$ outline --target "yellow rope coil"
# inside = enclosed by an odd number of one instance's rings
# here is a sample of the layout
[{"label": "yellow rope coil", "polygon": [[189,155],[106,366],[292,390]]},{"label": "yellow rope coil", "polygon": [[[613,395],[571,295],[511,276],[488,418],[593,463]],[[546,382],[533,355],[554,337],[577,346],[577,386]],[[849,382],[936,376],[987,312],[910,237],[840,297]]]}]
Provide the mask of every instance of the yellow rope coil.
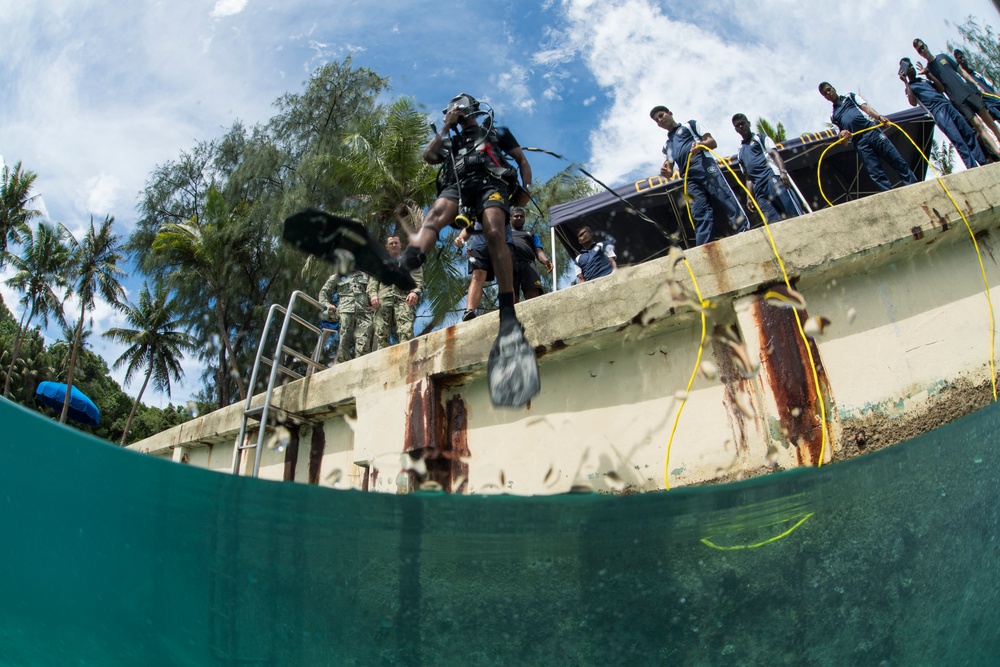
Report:
[{"label": "yellow rope coil", "polygon": [[[788,536],[802,525],[816,513],[812,512],[803,517],[788,529],[780,534],[759,542],[751,544],[726,546],[718,545],[711,541],[711,536],[700,540],[702,543],[711,548],[723,551],[730,551],[757,548],[775,542]],[[768,525],[776,525],[787,522],[792,519],[779,521]]]}]

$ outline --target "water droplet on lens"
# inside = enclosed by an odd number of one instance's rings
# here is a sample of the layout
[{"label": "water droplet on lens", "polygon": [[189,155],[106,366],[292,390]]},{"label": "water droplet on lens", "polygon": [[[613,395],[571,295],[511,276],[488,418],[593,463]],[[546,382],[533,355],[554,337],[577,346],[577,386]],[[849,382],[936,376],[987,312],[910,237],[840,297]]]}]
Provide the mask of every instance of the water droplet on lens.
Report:
[{"label": "water droplet on lens", "polygon": [[289,430],[283,426],[278,426],[268,441],[268,448],[279,452],[280,453],[285,451],[291,440],[291,434]]}]

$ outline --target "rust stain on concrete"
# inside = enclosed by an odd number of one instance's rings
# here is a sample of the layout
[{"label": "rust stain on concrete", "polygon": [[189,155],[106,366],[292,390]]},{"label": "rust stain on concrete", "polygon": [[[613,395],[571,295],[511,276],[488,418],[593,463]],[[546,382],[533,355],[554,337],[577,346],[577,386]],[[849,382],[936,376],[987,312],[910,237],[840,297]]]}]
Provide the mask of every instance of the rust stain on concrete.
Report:
[{"label": "rust stain on concrete", "polygon": [[930,208],[925,201],[922,205],[923,210],[933,224],[937,224],[941,229],[941,231],[947,231],[949,228],[948,219],[940,213],[936,208]]},{"label": "rust stain on concrete", "polygon": [[725,343],[713,337],[711,342],[713,355],[718,371],[718,378],[725,390],[723,401],[730,419],[737,450],[745,453],[748,449],[748,430],[747,417],[737,406],[736,396],[738,392],[742,391],[752,394],[753,388],[752,381],[742,376],[733,360],[731,348]]},{"label": "rust stain on concrete", "polygon": [[453,486],[456,479],[468,477],[468,421],[467,407],[463,398],[457,394],[448,399],[446,406],[442,403],[444,386],[453,378],[426,377],[409,387],[409,408],[404,435],[405,439],[403,451],[415,460],[422,459],[427,471],[426,476],[416,481],[421,482],[430,481],[435,482],[446,492],[459,491]]},{"label": "rust stain on concrete", "polygon": [[443,441],[443,409],[441,405],[441,385],[430,377],[426,377],[409,384],[408,391],[408,407],[404,436],[404,452],[435,448]]},{"label": "rust stain on concrete", "polygon": [[289,423],[286,427],[290,435],[290,440],[284,451],[284,464],[283,481],[294,481],[299,448],[300,434],[300,426]]},{"label": "rust stain on concrete", "polygon": [[550,352],[556,352],[567,348],[569,346],[562,339],[558,339],[551,342],[549,346],[542,344],[539,345],[534,348],[536,357],[540,358]]},{"label": "rust stain on concrete", "polygon": [[[445,448],[436,459],[428,462],[428,471],[432,479],[440,484],[447,493],[460,492],[462,486],[467,483],[469,471],[468,460],[470,453],[468,445],[468,416],[466,402],[457,394],[447,401],[445,409],[447,417],[447,437]],[[460,481],[456,486],[456,480]]]},{"label": "rust stain on concrete", "polygon": [[732,289],[726,277],[730,265],[721,254],[721,244],[717,243],[709,243],[699,247],[705,251],[705,256],[711,268],[706,274],[715,278],[718,283],[717,288],[720,293],[726,293]]},{"label": "rust stain on concrete", "polygon": [[456,356],[456,338],[458,324],[445,328],[445,339],[442,348],[442,355],[441,368],[454,368]]},{"label": "rust stain on concrete", "polygon": [[419,354],[420,343],[416,337],[407,342],[408,350],[406,365],[406,381],[409,386],[417,381],[423,370],[424,361]]},{"label": "rust stain on concrete", "polygon": [[325,449],[325,434],[323,424],[317,424],[313,427],[310,444],[308,478],[308,484],[318,485],[322,460]]},{"label": "rust stain on concrete", "polygon": [[[819,462],[823,435],[820,418],[822,396],[818,396],[807,351],[796,322],[794,309],[771,306],[763,298],[763,288],[754,304],[753,315],[759,326],[760,338],[761,362],[777,407],[779,426],[789,445],[796,447],[798,465],[815,465]],[[821,391],[826,397],[830,397],[829,384],[815,341],[809,340],[809,346],[815,363]],[[799,315],[804,322],[808,316],[803,310]],[[832,442],[827,442],[827,452],[832,451]]]}]

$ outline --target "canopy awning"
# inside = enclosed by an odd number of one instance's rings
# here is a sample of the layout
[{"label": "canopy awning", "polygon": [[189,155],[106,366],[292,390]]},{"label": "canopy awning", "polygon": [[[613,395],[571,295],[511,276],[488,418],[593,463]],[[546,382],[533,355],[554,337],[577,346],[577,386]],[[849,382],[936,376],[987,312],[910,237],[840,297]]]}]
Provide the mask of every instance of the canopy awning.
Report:
[{"label": "canopy awning", "polygon": [[[640,217],[627,205],[607,191],[586,198],[552,207],[550,223],[561,242],[573,256],[580,252],[576,236],[580,227],[589,226],[598,238],[604,237],[614,243],[619,265],[635,264],[665,255],[670,246],[667,236],[679,234],[681,245],[692,246],[694,235],[682,197],[683,179],[669,180],[656,175],[614,189],[615,193],[657,223],[653,225]],[[826,207],[817,179],[817,166],[824,149],[837,139],[837,132],[833,128],[805,134],[776,145],[792,178],[814,211]],[[864,169],[855,150],[849,145],[838,145],[825,153],[822,166],[823,193],[834,204],[859,199],[879,192]],[[927,166],[914,144],[928,156],[934,132],[934,121],[920,107],[892,114],[887,117],[903,129],[913,142],[893,127],[886,128],[886,134],[921,181],[925,177]],[[737,185],[729,171],[723,168],[723,172],[741,203],[745,201],[744,191]],[[716,230],[718,237],[732,234],[720,210]],[[733,155],[728,161],[733,171],[743,176]],[[754,227],[763,225],[759,215],[755,211],[751,215]],[[900,182],[894,171],[887,167],[886,172],[895,185]]]}]

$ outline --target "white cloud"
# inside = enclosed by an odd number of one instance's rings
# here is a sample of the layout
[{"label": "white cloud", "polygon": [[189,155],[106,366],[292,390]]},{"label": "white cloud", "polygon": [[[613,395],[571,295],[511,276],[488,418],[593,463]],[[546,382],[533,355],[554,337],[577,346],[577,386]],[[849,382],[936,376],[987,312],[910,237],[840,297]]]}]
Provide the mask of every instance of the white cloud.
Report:
[{"label": "white cloud", "polygon": [[841,90],[862,90],[877,109],[895,110],[907,107],[894,73],[900,55],[912,55],[911,39],[920,33],[940,48],[957,33],[943,22],[948,17],[960,19],[987,8],[986,3],[965,0],[935,9],[918,0],[843,0],[834,11],[817,11],[814,4],[774,0],[762,0],[742,10],[727,0],[704,0],[668,14],[660,3],[649,0],[567,0],[562,4],[568,25],[552,48],[536,56],[536,62],[562,57],[564,50],[572,50],[585,62],[599,85],[609,93],[612,102],[590,134],[590,148],[596,173],[613,182],[657,171],[664,134],[648,118],[648,110],[658,103],[670,107],[680,119],[697,118],[712,131],[723,153],[734,153],[738,142],[729,120],[736,111],[783,122],[793,134],[820,128],[827,121],[829,107],[815,91],[819,81],[829,79]]},{"label": "white cloud", "polygon": [[529,113],[534,109],[535,103],[532,93],[528,85],[528,79],[530,75],[530,71],[519,65],[513,65],[508,69],[501,73],[497,80],[496,85],[500,92],[505,94],[512,99],[512,103],[516,108]]},{"label": "white cloud", "polygon": [[213,18],[221,18],[238,14],[244,10],[249,0],[217,0],[217,1],[210,15]]},{"label": "white cloud", "polygon": [[88,179],[84,185],[83,201],[78,204],[78,208],[82,213],[102,216],[113,210],[118,202],[121,188],[121,181],[115,176],[103,172],[98,175]]}]

